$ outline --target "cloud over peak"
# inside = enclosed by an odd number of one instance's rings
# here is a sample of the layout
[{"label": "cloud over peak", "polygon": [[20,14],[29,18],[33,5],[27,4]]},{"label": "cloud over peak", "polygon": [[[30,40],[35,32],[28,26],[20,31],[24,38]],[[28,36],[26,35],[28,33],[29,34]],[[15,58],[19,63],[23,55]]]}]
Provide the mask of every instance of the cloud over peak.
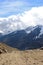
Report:
[{"label": "cloud over peak", "polygon": [[33,7],[29,10],[28,11],[24,11],[24,13],[16,15],[12,15],[8,17],[4,18],[0,18],[0,31],[3,31],[4,33],[8,33],[9,30],[11,32],[18,29],[22,29],[28,27],[29,26],[42,25],[43,25],[43,6],[40,7]]}]

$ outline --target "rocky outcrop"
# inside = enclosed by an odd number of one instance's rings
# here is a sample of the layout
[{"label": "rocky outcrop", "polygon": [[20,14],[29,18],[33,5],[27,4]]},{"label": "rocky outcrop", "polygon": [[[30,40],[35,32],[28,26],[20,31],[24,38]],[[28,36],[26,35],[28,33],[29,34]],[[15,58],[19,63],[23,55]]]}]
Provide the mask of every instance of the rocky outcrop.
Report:
[{"label": "rocky outcrop", "polygon": [[7,53],[7,50],[3,48],[2,50],[0,47],[0,54],[5,53]]}]

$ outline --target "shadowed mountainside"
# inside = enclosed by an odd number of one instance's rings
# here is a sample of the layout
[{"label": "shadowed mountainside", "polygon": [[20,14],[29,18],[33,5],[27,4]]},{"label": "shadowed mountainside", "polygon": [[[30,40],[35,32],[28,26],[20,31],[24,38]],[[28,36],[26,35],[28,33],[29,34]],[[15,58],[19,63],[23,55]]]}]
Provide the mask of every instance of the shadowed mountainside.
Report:
[{"label": "shadowed mountainside", "polygon": [[[39,37],[38,37],[40,33],[41,27],[42,26],[37,26],[33,29],[35,30],[33,30],[29,33],[27,34],[25,30],[21,30],[19,31],[13,32],[7,35],[5,35],[0,38],[0,42],[6,43],[8,45],[12,47],[16,48],[20,50],[24,50],[33,49],[37,49],[43,47],[43,34]],[[30,30],[30,29],[29,28],[29,30]]]}]

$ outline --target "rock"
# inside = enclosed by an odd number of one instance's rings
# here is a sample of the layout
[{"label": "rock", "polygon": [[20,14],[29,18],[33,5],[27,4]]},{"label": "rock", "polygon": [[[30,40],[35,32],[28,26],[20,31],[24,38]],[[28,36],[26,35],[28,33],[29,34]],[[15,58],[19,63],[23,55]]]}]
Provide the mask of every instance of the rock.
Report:
[{"label": "rock", "polygon": [[5,49],[1,49],[0,47],[0,54],[5,53],[7,53],[7,50]]},{"label": "rock", "polygon": [[40,50],[43,50],[43,47],[41,47]]}]

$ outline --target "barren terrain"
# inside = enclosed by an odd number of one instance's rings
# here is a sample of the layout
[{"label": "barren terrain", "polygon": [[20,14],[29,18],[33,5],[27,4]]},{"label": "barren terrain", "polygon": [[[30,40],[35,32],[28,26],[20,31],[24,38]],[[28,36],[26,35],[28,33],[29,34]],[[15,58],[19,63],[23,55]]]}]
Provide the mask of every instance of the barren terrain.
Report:
[{"label": "barren terrain", "polygon": [[[14,49],[11,51],[12,48],[8,48],[10,49],[10,53],[9,51],[8,53],[7,47],[5,48],[3,48],[7,50],[7,52],[2,53],[4,52],[2,52],[0,55],[0,65],[43,65],[43,50],[38,49],[30,50],[20,51],[16,49]],[[3,46],[5,46],[4,44]]]}]

